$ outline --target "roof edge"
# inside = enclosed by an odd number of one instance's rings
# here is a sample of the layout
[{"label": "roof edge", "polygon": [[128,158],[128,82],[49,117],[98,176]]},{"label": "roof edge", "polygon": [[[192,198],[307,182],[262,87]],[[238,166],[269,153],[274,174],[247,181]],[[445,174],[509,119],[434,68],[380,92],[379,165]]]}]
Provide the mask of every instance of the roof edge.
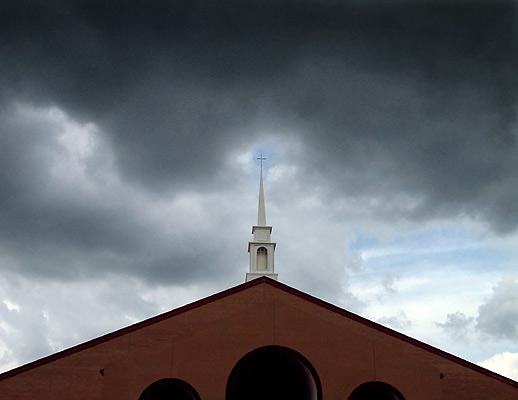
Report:
[{"label": "roof edge", "polygon": [[177,308],[95,338],[15,368],[0,374],[0,381],[4,380],[30,370],[44,365],[103,343],[169,318],[213,302],[258,285],[265,283],[317,305],[379,331],[439,356],[450,361],[497,380],[516,388],[518,388],[518,382],[454,355],[372,321],[330,303],[270,278],[264,276],[230,288]]},{"label": "roof edge", "polygon": [[294,295],[301,298],[360,323],[415,346],[479,373],[500,381],[514,387],[518,388],[518,381],[506,377],[466,360],[433,346],[425,343],[399,332],[344,309],[318,298],[282,283],[266,278],[268,283]]},{"label": "roof edge", "polygon": [[65,349],[7,371],[0,374],[0,381],[41,366],[101,344],[169,318],[213,302],[262,283],[264,281],[261,277],[230,288],[193,302],[133,324],[116,330]]}]

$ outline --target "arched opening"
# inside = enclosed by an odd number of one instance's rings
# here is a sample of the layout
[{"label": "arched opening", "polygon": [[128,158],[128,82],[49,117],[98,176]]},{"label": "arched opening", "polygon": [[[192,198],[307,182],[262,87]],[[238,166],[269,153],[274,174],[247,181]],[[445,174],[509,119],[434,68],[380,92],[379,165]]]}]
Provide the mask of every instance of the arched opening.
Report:
[{"label": "arched opening", "polygon": [[381,382],[369,382],[361,385],[354,390],[349,397],[348,400],[404,400],[404,398],[400,392],[392,386],[388,384]]},{"label": "arched opening", "polygon": [[321,387],[317,373],[310,363],[300,354],[290,349],[279,346],[268,346],[254,350],[243,357],[234,367],[227,382],[226,400],[320,400],[321,396]]},{"label": "arched opening", "polygon": [[176,379],[163,379],[153,383],[145,389],[139,398],[139,400],[200,400],[199,396],[192,386],[182,380]]},{"label": "arched opening", "polygon": [[257,250],[257,269],[260,270],[267,270],[268,268],[268,263],[267,256],[268,258],[267,249],[264,247],[259,247]]}]

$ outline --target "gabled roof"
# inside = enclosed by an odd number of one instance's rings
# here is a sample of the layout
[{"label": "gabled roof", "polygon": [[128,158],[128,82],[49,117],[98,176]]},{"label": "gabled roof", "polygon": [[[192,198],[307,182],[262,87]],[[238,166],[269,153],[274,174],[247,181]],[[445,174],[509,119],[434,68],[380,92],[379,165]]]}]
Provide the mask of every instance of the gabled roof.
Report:
[{"label": "gabled roof", "polygon": [[183,306],[110,333],[45,357],[0,374],[0,381],[63,358],[127,334],[205,305],[246,290],[257,285],[266,284],[302,299],[383,333],[398,339],[460,365],[514,387],[518,388],[518,382],[500,375],[456,356],[424,343],[336,306],[279,282],[266,277],[261,277]]}]

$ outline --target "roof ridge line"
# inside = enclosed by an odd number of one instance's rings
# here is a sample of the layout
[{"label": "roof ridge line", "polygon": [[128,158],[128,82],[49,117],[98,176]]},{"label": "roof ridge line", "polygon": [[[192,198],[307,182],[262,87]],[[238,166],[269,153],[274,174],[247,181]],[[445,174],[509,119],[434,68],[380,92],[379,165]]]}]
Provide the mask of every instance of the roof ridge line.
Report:
[{"label": "roof ridge line", "polygon": [[0,374],[0,381],[38,367],[90,348],[96,345],[104,343],[124,335],[138,330],[171,317],[178,315],[238,292],[250,287],[263,283],[264,279],[272,280],[266,277],[262,277],[251,281],[243,283],[216,293],[195,301],[145,319],[130,325],[126,326],[64,349],[4,372]]},{"label": "roof ridge line", "polygon": [[375,322],[316,297],[265,276],[255,279],[224,290],[166,312],[157,315],[136,323],[119,329],[36,360],[20,366],[0,374],[0,381],[87,349],[161,321],[213,302],[252,287],[265,283],[336,313],[415,346],[455,363],[514,387],[518,388],[518,382],[440,349]]}]

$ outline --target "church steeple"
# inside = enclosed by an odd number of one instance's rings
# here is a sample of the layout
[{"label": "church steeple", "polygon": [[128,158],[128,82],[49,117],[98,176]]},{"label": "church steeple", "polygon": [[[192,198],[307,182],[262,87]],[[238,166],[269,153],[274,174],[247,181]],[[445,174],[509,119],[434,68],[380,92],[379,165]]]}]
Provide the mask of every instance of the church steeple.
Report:
[{"label": "church steeple", "polygon": [[257,225],[252,227],[253,241],[248,243],[248,251],[250,254],[250,260],[249,271],[246,275],[246,282],[262,276],[266,276],[277,281],[278,275],[274,273],[274,254],[276,243],[270,242],[270,238],[272,227],[266,225],[266,219],[264,195],[263,182],[263,162],[264,158],[261,153],[261,157],[257,158],[261,161],[258,213]]},{"label": "church steeple", "polygon": [[262,163],[265,158],[263,158],[261,153],[261,157],[257,158],[261,161],[260,176],[260,186],[259,193],[258,214],[258,219],[257,226],[266,226],[266,221],[265,204],[264,199],[263,178],[263,172]]}]

